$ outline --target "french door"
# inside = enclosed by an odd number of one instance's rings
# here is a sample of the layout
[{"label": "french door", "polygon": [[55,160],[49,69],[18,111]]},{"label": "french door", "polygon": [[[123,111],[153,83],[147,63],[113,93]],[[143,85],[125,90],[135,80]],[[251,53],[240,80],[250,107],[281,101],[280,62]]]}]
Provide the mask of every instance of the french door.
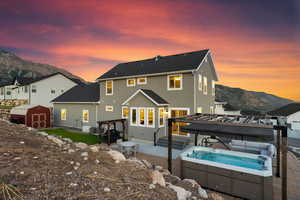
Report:
[{"label": "french door", "polygon": [[[176,135],[187,136],[188,136],[188,133],[182,132],[180,131],[180,127],[188,125],[186,124],[188,123],[180,122],[175,122],[177,123],[173,123],[172,129],[172,133]],[[171,109],[171,118],[178,117],[180,117],[185,116],[189,114],[188,109]]]}]

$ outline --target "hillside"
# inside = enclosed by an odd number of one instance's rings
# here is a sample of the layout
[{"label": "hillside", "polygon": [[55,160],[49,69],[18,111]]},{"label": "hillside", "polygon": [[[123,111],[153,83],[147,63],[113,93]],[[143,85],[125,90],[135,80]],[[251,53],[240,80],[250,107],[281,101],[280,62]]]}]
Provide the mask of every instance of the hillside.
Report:
[{"label": "hillside", "polygon": [[71,78],[79,79],[84,82],[84,80],[78,77],[63,69],[53,66],[46,64],[35,63],[30,61],[25,60],[19,57],[14,54],[0,49],[0,84],[5,82],[10,81],[15,77],[17,76],[22,77],[38,77],[51,74],[53,73],[60,72]]},{"label": "hillside", "polygon": [[216,85],[216,100],[221,101],[225,101],[227,102],[234,107],[238,109],[240,109],[244,111],[257,111],[264,112],[272,110],[293,102],[292,100],[287,99],[263,92],[249,91],[243,89],[237,88],[233,88],[226,86],[220,85]]}]

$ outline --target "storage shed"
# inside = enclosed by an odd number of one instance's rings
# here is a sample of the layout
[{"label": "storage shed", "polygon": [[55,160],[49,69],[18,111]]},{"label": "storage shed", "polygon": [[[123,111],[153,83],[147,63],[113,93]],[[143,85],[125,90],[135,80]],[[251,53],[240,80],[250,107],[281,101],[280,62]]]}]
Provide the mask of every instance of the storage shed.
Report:
[{"label": "storage shed", "polygon": [[24,105],[16,107],[15,107],[11,109],[10,116],[10,121],[14,123],[23,124],[24,124],[29,127],[38,128],[46,128],[50,127],[50,117],[51,113],[50,108],[38,105]]}]

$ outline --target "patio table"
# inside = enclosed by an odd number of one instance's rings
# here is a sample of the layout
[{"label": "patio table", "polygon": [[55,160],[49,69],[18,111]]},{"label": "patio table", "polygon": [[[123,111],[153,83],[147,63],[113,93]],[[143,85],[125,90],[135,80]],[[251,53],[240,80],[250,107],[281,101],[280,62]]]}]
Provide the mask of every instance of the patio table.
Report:
[{"label": "patio table", "polygon": [[119,144],[119,145],[121,149],[122,153],[127,153],[125,154],[130,155],[132,153],[133,153],[135,157],[137,152],[138,146],[138,144],[134,142],[128,141],[124,142],[123,142]]}]

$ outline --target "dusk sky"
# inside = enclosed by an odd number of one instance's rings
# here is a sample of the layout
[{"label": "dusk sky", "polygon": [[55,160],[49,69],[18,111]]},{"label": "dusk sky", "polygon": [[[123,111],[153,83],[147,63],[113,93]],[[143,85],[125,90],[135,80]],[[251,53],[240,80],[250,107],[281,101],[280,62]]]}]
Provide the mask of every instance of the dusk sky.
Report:
[{"label": "dusk sky", "polygon": [[63,68],[89,81],[93,81],[103,73],[118,63],[148,58],[198,50],[210,48],[221,84],[233,87],[238,87],[249,90],[262,91],[299,101],[300,101],[300,0],[196,0],[148,1],[136,0],[131,1],[123,0],[118,1],[94,0],[0,0],[0,48],[10,51],[28,60],[55,65]]}]

